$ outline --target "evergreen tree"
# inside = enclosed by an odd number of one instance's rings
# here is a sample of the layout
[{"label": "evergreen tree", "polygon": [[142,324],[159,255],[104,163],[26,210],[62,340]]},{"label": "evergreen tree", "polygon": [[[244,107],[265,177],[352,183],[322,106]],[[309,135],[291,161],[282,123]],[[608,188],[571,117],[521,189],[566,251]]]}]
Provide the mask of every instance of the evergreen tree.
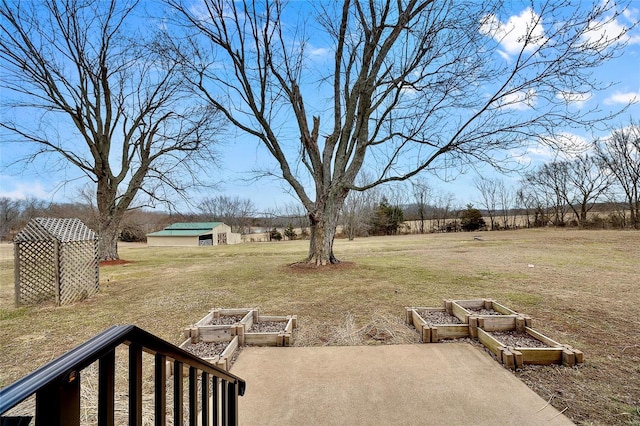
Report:
[{"label": "evergreen tree", "polygon": [[466,210],[462,211],[461,216],[461,226],[464,231],[475,231],[486,226],[486,224],[482,216],[482,214],[478,209],[474,208],[472,204],[468,204]]}]

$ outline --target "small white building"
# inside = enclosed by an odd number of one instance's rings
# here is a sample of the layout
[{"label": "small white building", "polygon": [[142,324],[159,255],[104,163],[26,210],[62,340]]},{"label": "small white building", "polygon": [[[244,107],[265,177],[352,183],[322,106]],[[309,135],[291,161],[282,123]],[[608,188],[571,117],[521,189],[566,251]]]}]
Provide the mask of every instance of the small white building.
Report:
[{"label": "small white building", "polygon": [[162,230],[153,233],[147,234],[147,244],[149,247],[172,246],[207,246],[233,244],[242,243],[241,234],[231,232],[231,227],[221,222],[193,222],[191,223],[175,223]]}]

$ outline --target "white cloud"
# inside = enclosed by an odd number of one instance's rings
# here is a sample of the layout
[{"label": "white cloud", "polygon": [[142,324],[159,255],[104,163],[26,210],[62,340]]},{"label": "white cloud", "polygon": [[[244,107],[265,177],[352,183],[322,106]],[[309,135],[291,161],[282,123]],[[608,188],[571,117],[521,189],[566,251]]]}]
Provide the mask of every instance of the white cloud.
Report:
[{"label": "white cloud", "polygon": [[635,22],[638,18],[638,9],[637,9],[629,7],[624,9],[622,13],[625,18],[629,21],[631,22]]},{"label": "white cloud", "polygon": [[602,43],[608,45],[616,41],[620,37],[620,41],[629,41],[630,37],[625,34],[626,29],[627,28],[616,19],[603,22],[601,21],[595,21],[590,23],[583,36],[586,41],[590,43],[600,44]]},{"label": "white cloud", "polygon": [[556,92],[556,98],[562,100],[568,104],[575,104],[580,109],[593,95],[589,92],[584,93],[572,92]]},{"label": "white cloud", "polygon": [[4,175],[0,176],[0,197],[5,197],[18,200],[24,200],[29,198],[46,199],[50,197],[51,193],[52,192],[45,189],[40,182],[33,182],[19,181],[12,177]]},{"label": "white cloud", "polygon": [[553,159],[556,155],[555,151],[550,148],[549,146],[545,145],[538,145],[527,148],[527,153],[532,157],[546,161]]},{"label": "white cloud", "polygon": [[500,104],[501,107],[504,108],[522,111],[522,110],[526,110],[534,106],[536,102],[537,97],[537,93],[534,89],[530,89],[526,92],[520,91],[518,92],[510,93],[502,97]]},{"label": "white cloud", "polygon": [[316,47],[309,45],[309,46],[306,50],[307,53],[309,57],[314,58],[319,58],[323,59],[327,57],[332,54],[332,52],[329,48],[323,47]]},{"label": "white cloud", "polygon": [[584,137],[568,132],[561,132],[552,139],[548,141],[558,149],[549,148],[550,152],[555,156],[565,160],[570,160],[589,151],[591,147],[589,142]]},{"label": "white cloud", "polygon": [[604,48],[611,44],[614,44],[618,42],[632,44],[640,44],[640,34],[636,31],[634,34],[632,29],[638,21],[638,10],[633,8],[627,8],[622,11],[622,18],[630,24],[626,26],[617,16],[614,20],[613,15],[605,16],[599,21],[592,21],[589,25],[587,30],[583,36],[584,40],[589,43],[600,44]]},{"label": "white cloud", "polygon": [[640,102],[640,89],[636,92],[617,92],[610,96],[605,99],[604,103],[608,105],[633,103]]},{"label": "white cloud", "polygon": [[571,160],[589,151],[591,147],[588,141],[584,137],[567,132],[557,134],[555,138],[548,138],[546,143],[535,143],[522,150],[511,151],[512,158],[522,165],[535,164],[540,162],[544,163],[552,161],[556,161]]},{"label": "white cloud", "polygon": [[527,165],[531,163],[532,159],[530,153],[527,149],[513,149],[508,152],[509,159],[521,165]]},{"label": "white cloud", "polygon": [[545,41],[544,28],[540,16],[530,8],[526,8],[518,15],[513,15],[505,22],[501,22],[496,15],[490,14],[483,17],[481,24],[480,31],[484,34],[494,38],[500,45],[502,50],[497,52],[506,59],[523,51],[530,52]]}]

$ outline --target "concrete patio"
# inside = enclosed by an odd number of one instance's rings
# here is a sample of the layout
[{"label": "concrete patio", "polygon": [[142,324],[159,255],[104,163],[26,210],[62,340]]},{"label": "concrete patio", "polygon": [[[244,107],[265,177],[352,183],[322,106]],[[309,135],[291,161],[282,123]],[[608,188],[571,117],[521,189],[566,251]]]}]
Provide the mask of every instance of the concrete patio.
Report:
[{"label": "concrete patio", "polygon": [[480,349],[465,343],[442,343],[444,344],[328,347],[245,347],[230,371],[246,380],[247,392],[239,401],[240,425],[438,425],[444,424],[467,425],[568,425],[573,423]]}]

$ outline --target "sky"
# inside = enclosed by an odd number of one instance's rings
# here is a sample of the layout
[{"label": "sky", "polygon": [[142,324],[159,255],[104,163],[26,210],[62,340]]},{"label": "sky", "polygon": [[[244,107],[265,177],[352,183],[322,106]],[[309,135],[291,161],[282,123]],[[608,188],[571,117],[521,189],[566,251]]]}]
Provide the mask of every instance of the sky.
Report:
[{"label": "sky", "polygon": [[[217,191],[191,194],[192,199],[223,194],[233,197],[250,198],[258,211],[282,210],[287,205],[294,205],[298,202],[285,182],[274,178],[252,179],[251,171],[272,162],[265,150],[255,142],[240,134],[226,139],[218,149]],[[69,169],[55,170],[43,164],[34,163],[21,168],[11,165],[15,157],[14,147],[0,140],[0,196],[14,199],[37,198],[48,201],[63,202],[79,201],[79,187],[87,184]],[[590,108],[598,105],[606,109],[618,109],[630,102],[640,101],[640,28],[634,28],[624,37],[627,45],[619,55],[595,71],[594,78],[613,84],[607,91],[576,97],[571,99],[577,108]],[[533,12],[518,2],[514,2],[512,15],[508,17],[491,17],[489,23],[494,31],[486,36],[493,36],[500,41],[499,55],[507,62],[519,48],[518,31]],[[476,171],[470,170],[464,174],[453,173],[451,182],[445,182],[428,174],[423,177],[440,193],[453,193],[459,206],[479,201],[480,196],[473,183],[476,178]],[[523,163],[532,166],[556,159],[556,153],[546,147],[536,147],[523,151],[509,153]],[[622,16],[602,30],[609,34],[616,34],[640,19],[640,0],[633,0]],[[594,136],[605,138],[606,134],[594,135],[574,129],[566,132],[567,138],[574,141],[579,146],[585,146]],[[637,120],[640,115],[640,104],[634,104],[611,125],[618,127],[626,125],[631,117]],[[476,169],[485,176],[498,176],[494,171],[479,164]],[[508,184],[516,186],[520,176],[499,176]],[[313,46],[320,53],[331,54],[330,46],[317,45]],[[516,106],[526,104],[526,93],[520,101]],[[7,94],[0,91],[0,104]],[[11,114],[5,108],[1,108],[2,114]],[[545,30],[543,21],[540,31],[543,36]]]}]

